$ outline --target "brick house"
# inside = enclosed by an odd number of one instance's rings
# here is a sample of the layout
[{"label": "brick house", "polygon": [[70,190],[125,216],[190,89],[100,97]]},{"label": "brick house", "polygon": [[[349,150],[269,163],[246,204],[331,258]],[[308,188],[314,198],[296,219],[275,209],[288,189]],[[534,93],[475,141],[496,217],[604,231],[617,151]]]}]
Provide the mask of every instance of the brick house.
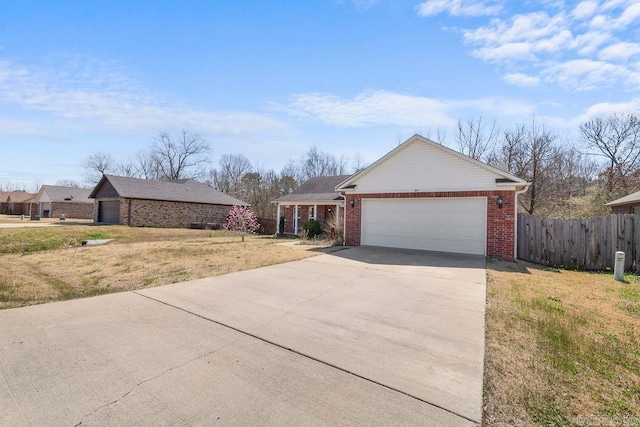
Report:
[{"label": "brick house", "polygon": [[17,215],[37,215],[37,203],[35,203],[35,194],[24,191],[12,191],[10,192],[0,192],[0,214]]},{"label": "brick house", "polygon": [[337,185],[336,190],[345,196],[345,245],[369,245],[482,255],[509,260],[515,260],[516,244],[517,196],[528,188],[528,183],[502,170],[471,158],[418,135],[414,135],[373,164]]},{"label": "brick house", "polygon": [[319,221],[322,227],[328,234],[341,229],[344,205],[344,197],[336,189],[337,185],[347,179],[350,175],[337,175],[339,176],[317,177],[309,179],[288,195],[279,198],[273,201],[276,205],[276,219],[285,218],[284,234],[293,235],[299,235],[305,224],[312,219]]},{"label": "brick house", "polygon": [[190,227],[194,224],[207,224],[216,229],[226,222],[226,216],[233,205],[248,206],[245,202],[220,192],[206,185],[190,179],[171,181],[158,181],[108,175],[104,175],[89,195],[96,200],[93,216],[95,223],[121,224],[131,226],[142,226],[172,228]]},{"label": "brick house", "polygon": [[89,197],[91,189],[49,185],[42,185],[35,197],[34,201],[38,206],[38,215],[44,218],[57,218],[63,215],[68,218],[85,219],[93,219],[94,201]]},{"label": "brick house", "polygon": [[605,206],[610,206],[612,214],[640,214],[640,191],[628,195],[605,204]]}]

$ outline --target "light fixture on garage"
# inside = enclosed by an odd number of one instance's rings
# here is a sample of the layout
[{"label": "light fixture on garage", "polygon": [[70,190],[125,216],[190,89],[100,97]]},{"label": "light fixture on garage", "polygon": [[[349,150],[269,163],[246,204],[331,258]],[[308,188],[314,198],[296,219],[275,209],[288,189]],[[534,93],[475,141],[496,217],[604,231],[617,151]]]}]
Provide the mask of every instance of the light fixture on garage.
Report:
[{"label": "light fixture on garage", "polygon": [[504,204],[504,200],[502,196],[503,195],[499,195],[497,201],[497,205],[499,209],[502,209]]},{"label": "light fixture on garage", "polygon": [[355,204],[355,199],[351,199],[350,202],[351,209],[352,208],[354,208]]}]

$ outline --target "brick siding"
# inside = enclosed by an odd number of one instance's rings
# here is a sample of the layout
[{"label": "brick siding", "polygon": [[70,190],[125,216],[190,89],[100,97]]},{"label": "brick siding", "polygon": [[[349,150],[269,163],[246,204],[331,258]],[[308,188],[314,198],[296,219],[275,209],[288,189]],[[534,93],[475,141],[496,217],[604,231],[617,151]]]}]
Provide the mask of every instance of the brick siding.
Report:
[{"label": "brick siding", "polygon": [[[223,225],[226,221],[226,216],[232,206],[181,202],[159,201],[154,200],[128,199],[123,199],[120,199],[120,223],[124,225],[137,226],[143,226],[165,228],[181,228],[190,227],[191,223],[211,223]],[[95,212],[94,220],[97,218],[97,212]],[[128,217],[130,212],[131,218]]]},{"label": "brick siding", "polygon": [[[487,197],[487,233],[486,252],[487,256],[511,261],[515,259],[514,249],[515,237],[515,218],[514,214],[515,198],[515,191],[461,191],[457,192],[435,192],[401,193],[355,194],[347,195],[346,206],[346,230],[345,243],[349,246],[359,246],[361,242],[361,235],[362,199],[389,198],[430,198],[453,197]],[[499,196],[503,197],[504,202],[502,210],[497,207],[497,200]],[[354,208],[351,207],[351,200],[354,200]]]},{"label": "brick siding", "polygon": [[0,204],[0,214],[19,215],[38,215],[38,203],[31,203],[31,214],[29,211],[30,203],[22,203],[14,202],[10,203],[4,202]]},{"label": "brick siding", "polygon": [[62,214],[67,218],[86,219],[90,219],[94,218],[94,203],[85,203],[63,202],[52,202],[51,205],[50,218],[59,218]]}]

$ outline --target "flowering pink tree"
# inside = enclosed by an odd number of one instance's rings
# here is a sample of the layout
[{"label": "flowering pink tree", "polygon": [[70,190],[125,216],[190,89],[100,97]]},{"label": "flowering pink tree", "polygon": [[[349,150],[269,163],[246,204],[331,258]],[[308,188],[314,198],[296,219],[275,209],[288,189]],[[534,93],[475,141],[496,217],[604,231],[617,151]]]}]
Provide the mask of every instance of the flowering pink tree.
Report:
[{"label": "flowering pink tree", "polygon": [[247,233],[254,233],[259,228],[259,224],[253,211],[248,207],[234,205],[227,215],[227,221],[223,228],[234,231],[241,235],[243,243]]}]

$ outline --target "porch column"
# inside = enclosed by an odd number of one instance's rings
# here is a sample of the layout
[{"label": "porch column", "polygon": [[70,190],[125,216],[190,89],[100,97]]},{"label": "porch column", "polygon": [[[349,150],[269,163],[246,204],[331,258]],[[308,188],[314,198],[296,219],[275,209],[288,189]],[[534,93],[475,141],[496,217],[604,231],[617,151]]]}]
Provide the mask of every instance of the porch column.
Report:
[{"label": "porch column", "polygon": [[280,223],[281,211],[281,207],[279,203],[277,203],[276,206],[277,206],[276,221],[276,230],[275,234],[277,237],[280,233],[279,225]]},{"label": "porch column", "polygon": [[338,203],[336,206],[335,224],[335,228],[337,231],[339,226],[340,212],[340,206]]},{"label": "porch column", "polygon": [[296,204],[294,208],[294,234],[298,234],[298,218],[299,206]]},{"label": "porch column", "polygon": [[314,204],[314,211],[313,220],[317,220],[317,213],[318,205],[316,204]]}]

